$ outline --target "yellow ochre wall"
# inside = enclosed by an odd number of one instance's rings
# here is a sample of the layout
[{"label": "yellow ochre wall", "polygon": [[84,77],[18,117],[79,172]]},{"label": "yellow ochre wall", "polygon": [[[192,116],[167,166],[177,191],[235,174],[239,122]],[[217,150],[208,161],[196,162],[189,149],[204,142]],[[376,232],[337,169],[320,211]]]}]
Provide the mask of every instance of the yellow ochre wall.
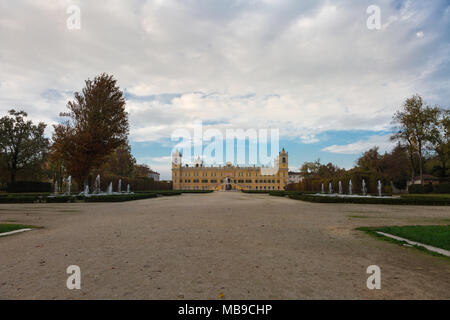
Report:
[{"label": "yellow ochre wall", "polygon": [[288,183],[288,153],[283,150],[279,153],[279,169],[274,175],[261,175],[261,167],[246,167],[232,166],[230,163],[225,166],[216,167],[198,166],[200,167],[191,166],[187,167],[182,165],[181,161],[177,164],[172,163],[172,181],[174,190],[224,190],[226,179],[230,179],[232,190],[283,190]]}]

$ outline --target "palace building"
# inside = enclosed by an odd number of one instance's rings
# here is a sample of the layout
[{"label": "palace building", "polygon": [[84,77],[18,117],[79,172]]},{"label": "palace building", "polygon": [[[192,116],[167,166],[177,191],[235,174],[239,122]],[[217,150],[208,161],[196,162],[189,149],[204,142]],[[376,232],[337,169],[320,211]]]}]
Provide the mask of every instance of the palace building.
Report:
[{"label": "palace building", "polygon": [[258,166],[247,167],[235,166],[228,162],[225,166],[205,166],[200,158],[196,160],[193,166],[182,165],[182,155],[176,150],[172,156],[172,181],[174,190],[271,190],[284,190],[288,183],[288,153],[283,149],[275,160],[274,167],[256,167]]}]

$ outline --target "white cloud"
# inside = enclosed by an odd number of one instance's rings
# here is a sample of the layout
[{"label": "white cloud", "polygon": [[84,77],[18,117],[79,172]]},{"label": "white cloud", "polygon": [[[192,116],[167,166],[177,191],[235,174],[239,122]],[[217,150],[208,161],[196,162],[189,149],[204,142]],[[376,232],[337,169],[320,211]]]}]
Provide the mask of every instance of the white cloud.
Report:
[{"label": "white cloud", "polygon": [[356,142],[344,145],[333,145],[322,149],[322,151],[339,154],[348,154],[355,155],[360,154],[376,146],[379,147],[379,152],[383,153],[391,150],[395,146],[395,142],[389,140],[391,135],[377,135],[371,136],[365,140],[360,140]]},{"label": "white cloud", "polygon": [[[383,30],[371,31],[366,28],[366,8],[372,1],[335,1],[332,6],[328,1],[195,1],[169,0],[165,1],[117,0],[107,2],[81,0],[76,2],[81,8],[82,28],[79,32],[66,29],[66,8],[72,1],[36,1],[0,2],[0,112],[4,113],[13,105],[27,110],[32,118],[54,123],[59,112],[64,111],[68,99],[83,87],[84,80],[105,71],[114,74],[122,88],[131,94],[127,104],[130,114],[132,139],[136,141],[160,141],[168,138],[174,129],[186,126],[198,119],[211,123],[217,128],[279,128],[282,136],[312,143],[317,141],[317,134],[328,130],[387,129],[392,114],[405,98],[415,93],[424,93],[424,98],[431,97],[430,103],[443,103],[449,100],[450,94],[445,88],[448,77],[438,85],[430,79],[449,62],[450,47],[442,34],[447,28],[448,18],[437,18],[445,1],[427,2],[408,2],[400,9],[396,9],[393,1],[381,0]],[[63,94],[50,100],[44,95],[49,89]],[[153,99],[165,93],[175,94],[173,98]],[[419,41],[417,37],[420,32],[428,35]]]}]

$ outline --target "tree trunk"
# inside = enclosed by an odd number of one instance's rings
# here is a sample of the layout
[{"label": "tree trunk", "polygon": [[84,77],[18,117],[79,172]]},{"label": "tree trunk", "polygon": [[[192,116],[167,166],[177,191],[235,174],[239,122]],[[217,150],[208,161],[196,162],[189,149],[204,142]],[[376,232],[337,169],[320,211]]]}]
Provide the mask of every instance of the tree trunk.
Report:
[{"label": "tree trunk", "polygon": [[11,175],[10,176],[11,183],[15,183],[16,181],[16,169],[12,169],[11,171]]},{"label": "tree trunk", "polygon": [[424,187],[423,169],[422,156],[422,147],[420,142],[419,145],[419,163],[420,169],[419,167],[420,172],[420,176],[421,182],[422,187]]},{"label": "tree trunk", "polygon": [[414,182],[415,174],[414,164],[413,153],[411,152],[409,152],[410,156],[409,159],[410,157],[411,171],[411,184],[415,183]]}]

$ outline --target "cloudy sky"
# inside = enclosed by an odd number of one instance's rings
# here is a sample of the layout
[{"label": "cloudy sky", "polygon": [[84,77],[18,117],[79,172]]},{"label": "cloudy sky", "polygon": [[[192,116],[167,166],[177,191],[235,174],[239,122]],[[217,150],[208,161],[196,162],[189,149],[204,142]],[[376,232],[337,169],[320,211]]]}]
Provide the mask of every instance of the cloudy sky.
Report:
[{"label": "cloudy sky", "polygon": [[[351,167],[360,153],[377,144],[381,150],[390,150],[389,136],[392,116],[405,98],[419,92],[429,104],[448,106],[450,99],[450,0],[423,1],[359,0],[348,1],[252,0],[125,0],[93,1],[37,0],[0,0],[0,114],[13,107],[26,110],[33,120],[54,124],[75,91],[81,90],[86,79],[104,72],[114,74],[126,95],[131,125],[130,141],[135,158],[161,172],[163,178],[169,178],[170,152],[175,143],[169,140],[174,129],[189,127],[196,120],[202,120],[205,127],[221,129],[232,128],[280,128],[280,147],[285,147],[290,155],[290,167],[296,168],[303,162],[318,159],[332,161],[342,167]],[[366,22],[369,16],[366,11],[369,5],[379,5],[381,16],[381,30],[368,30]],[[71,30],[67,28],[68,8],[72,5],[79,6],[81,13],[81,30]],[[52,134],[50,125],[46,134]]]}]

